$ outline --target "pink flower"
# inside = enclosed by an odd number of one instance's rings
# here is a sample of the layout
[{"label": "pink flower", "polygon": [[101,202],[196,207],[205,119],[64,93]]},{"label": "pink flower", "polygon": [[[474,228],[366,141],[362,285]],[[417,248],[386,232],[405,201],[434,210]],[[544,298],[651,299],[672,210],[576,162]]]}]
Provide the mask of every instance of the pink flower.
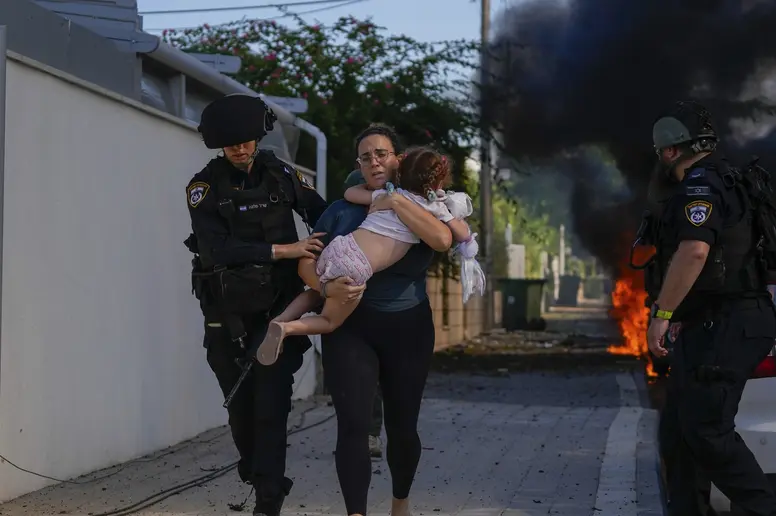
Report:
[{"label": "pink flower", "polygon": [[355,59],[351,57],[347,59],[347,64],[353,64],[355,61]]},{"label": "pink flower", "polygon": [[275,53],[270,53],[266,55],[264,59],[267,61],[274,61],[278,58],[277,57]]},{"label": "pink flower", "polygon": [[248,70],[252,72],[256,70],[256,66],[254,65],[250,65],[248,68]]},{"label": "pink flower", "polygon": [[322,104],[326,105],[327,103],[328,105],[328,100],[324,98],[323,100],[322,98]]},{"label": "pink flower", "polygon": [[274,20],[272,20],[271,22],[270,20],[270,23],[274,28],[277,24],[278,23]]},{"label": "pink flower", "polygon": [[312,31],[317,32],[320,30],[320,25],[316,24],[317,25],[313,25],[311,28]]},{"label": "pink flower", "polygon": [[312,58],[308,58],[306,61],[306,64],[312,64],[313,61]]},{"label": "pink flower", "polygon": [[391,83],[386,82],[385,84],[385,88],[388,89],[390,89],[392,87]]},{"label": "pink flower", "polygon": [[203,26],[204,29],[208,30],[210,29],[210,25],[206,23]]},{"label": "pink flower", "polygon": [[232,52],[234,55],[238,55],[240,53],[240,49],[238,47],[234,47],[232,50]]},{"label": "pink flower", "polygon": [[373,101],[375,105],[378,105],[380,103],[379,99],[374,99],[374,101]]}]

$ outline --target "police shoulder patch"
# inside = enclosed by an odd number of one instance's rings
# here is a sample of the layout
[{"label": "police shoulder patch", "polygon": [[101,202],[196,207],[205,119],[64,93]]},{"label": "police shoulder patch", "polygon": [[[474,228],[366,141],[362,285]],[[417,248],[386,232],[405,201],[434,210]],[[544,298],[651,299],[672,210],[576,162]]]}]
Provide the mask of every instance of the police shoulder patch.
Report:
[{"label": "police shoulder patch", "polygon": [[191,184],[188,188],[188,200],[189,204],[192,208],[196,208],[206,196],[210,188],[210,185],[204,182],[197,181]]},{"label": "police shoulder patch", "polygon": [[300,171],[296,170],[296,175],[302,186],[310,189],[314,189],[315,188],[311,185]]},{"label": "police shoulder patch", "polygon": [[704,201],[694,201],[687,204],[684,209],[687,220],[693,225],[700,228],[708,219],[712,211],[713,206],[710,202]]}]

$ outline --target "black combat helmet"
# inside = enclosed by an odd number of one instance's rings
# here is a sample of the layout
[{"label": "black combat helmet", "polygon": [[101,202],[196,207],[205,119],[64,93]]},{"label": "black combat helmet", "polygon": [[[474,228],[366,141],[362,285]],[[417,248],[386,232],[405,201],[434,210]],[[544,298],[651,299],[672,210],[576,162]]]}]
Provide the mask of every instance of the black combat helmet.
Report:
[{"label": "black combat helmet", "polygon": [[670,111],[656,121],[653,126],[653,143],[656,150],[683,144],[687,144],[696,153],[713,151],[719,139],[709,112],[705,107],[695,101],[678,101]]},{"label": "black combat helmet", "polygon": [[277,117],[260,97],[243,94],[232,94],[220,98],[212,102],[203,110],[198,130],[201,134],[206,147],[213,149],[218,149],[252,141],[260,140],[273,129]]}]

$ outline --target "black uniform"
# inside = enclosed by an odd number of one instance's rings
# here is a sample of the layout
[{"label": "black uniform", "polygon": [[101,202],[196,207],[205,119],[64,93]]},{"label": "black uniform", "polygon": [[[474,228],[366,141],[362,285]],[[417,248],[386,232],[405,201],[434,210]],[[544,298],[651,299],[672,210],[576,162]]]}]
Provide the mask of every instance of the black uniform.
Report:
[{"label": "black uniform", "polygon": [[[303,291],[303,283],[297,274],[297,260],[271,260],[271,244],[290,244],[299,240],[292,212],[297,211],[310,225],[314,225],[327,204],[298,172],[268,152],[260,151],[249,173],[235,168],[225,158],[215,158],[186,187],[193,232],[198,244],[200,262],[196,267],[210,285],[199,288],[205,323],[204,347],[207,349],[207,359],[226,397],[242,371],[235,361],[246,357],[247,350],[233,339],[239,336],[241,323],[247,333],[246,347],[256,346],[263,338],[270,318],[282,312],[290,302]],[[241,459],[237,468],[241,479],[254,485],[257,493],[257,512],[276,515],[293,482],[285,476],[287,420],[291,405],[293,375],[302,366],[302,355],[312,345],[306,336],[287,337],[282,354],[272,366],[255,365],[229,407],[229,424]],[[236,297],[219,304],[213,292],[219,293],[219,275],[206,275],[213,270],[245,271],[254,283],[246,282],[244,289],[237,271],[227,291],[237,288]],[[256,289],[256,274],[265,274],[266,280]]]},{"label": "black uniform", "polygon": [[[776,313],[766,289],[765,274],[757,247],[759,238],[754,229],[746,195],[730,168],[715,153],[695,163],[666,204],[659,223],[656,262],[647,283],[654,284],[654,278],[664,278],[670,260],[682,240],[707,242],[711,247],[705,266],[688,295],[674,312],[671,322],[683,322],[672,353],[668,411],[661,423],[664,450],[673,449],[668,463],[672,514],[684,516],[702,515],[698,495],[706,490],[705,479],[710,480],[735,504],[754,515],[776,515],[776,499],[763,472],[752,454],[735,430],[734,421],[745,383],[773,346],[776,335]],[[671,428],[678,434],[673,442],[665,436]],[[654,300],[658,289],[649,294]]]}]

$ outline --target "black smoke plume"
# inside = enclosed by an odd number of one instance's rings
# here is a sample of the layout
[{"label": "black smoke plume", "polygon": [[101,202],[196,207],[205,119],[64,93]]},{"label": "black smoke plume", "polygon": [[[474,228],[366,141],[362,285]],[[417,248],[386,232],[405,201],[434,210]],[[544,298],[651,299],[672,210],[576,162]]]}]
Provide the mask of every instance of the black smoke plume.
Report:
[{"label": "black smoke plume", "polygon": [[[484,109],[502,133],[505,153],[518,160],[549,163],[568,177],[574,228],[583,245],[611,269],[622,263],[628,245],[623,246],[624,236],[636,232],[655,158],[651,140],[651,125],[676,100],[696,98],[710,110],[723,142],[722,149],[734,163],[748,159],[755,152],[769,169],[776,171],[775,132],[771,104],[776,104],[776,0],[537,0],[521,3],[508,10],[497,21],[491,53],[492,81]],[[611,200],[596,179],[595,164],[580,150],[592,146],[601,147],[613,158],[630,191],[629,199]]]}]

